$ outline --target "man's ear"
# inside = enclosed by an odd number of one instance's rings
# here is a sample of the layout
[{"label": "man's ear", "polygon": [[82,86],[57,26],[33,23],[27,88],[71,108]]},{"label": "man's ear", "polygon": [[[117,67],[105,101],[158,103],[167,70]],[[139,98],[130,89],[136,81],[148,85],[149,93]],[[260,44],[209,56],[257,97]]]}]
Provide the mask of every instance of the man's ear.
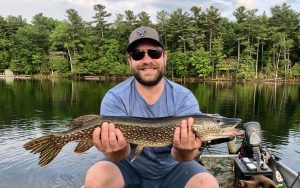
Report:
[{"label": "man's ear", "polygon": [[167,51],[164,51],[163,55],[164,61],[165,66],[167,63],[168,55]]},{"label": "man's ear", "polygon": [[130,56],[130,55],[127,54],[127,60],[130,65],[131,65],[132,60]]}]

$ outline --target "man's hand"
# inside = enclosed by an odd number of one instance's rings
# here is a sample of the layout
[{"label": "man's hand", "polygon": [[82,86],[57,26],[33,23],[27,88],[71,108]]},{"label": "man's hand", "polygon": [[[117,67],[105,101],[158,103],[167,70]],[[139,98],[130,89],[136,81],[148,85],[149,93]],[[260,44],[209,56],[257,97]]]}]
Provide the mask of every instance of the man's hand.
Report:
[{"label": "man's hand", "polygon": [[199,152],[199,148],[201,147],[202,142],[192,131],[192,127],[194,122],[194,118],[189,118],[186,120],[182,120],[181,125],[181,126],[176,128],[175,131],[174,135],[172,152],[172,156],[175,160],[182,161],[186,161],[193,160]]},{"label": "man's hand", "polygon": [[130,152],[130,148],[129,143],[127,143],[122,133],[119,129],[115,127],[114,123],[110,123],[104,122],[101,127],[98,127],[94,130],[93,135],[93,142],[97,149],[102,152],[107,157],[113,160],[119,160],[123,159],[128,156]]}]

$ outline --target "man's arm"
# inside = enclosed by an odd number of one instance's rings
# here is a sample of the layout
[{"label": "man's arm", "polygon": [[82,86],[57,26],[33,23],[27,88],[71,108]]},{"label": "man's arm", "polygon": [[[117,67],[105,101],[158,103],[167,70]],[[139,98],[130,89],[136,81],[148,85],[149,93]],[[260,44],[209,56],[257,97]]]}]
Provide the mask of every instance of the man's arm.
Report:
[{"label": "man's arm", "polygon": [[[101,127],[96,128],[93,133],[93,142],[96,148],[104,154],[108,158],[112,160],[121,160],[127,157],[131,151],[129,143],[126,142],[126,139],[118,128],[115,128],[115,124],[111,123],[104,122]],[[126,116],[125,110],[116,96],[109,92],[108,92],[103,99],[101,105],[100,114],[108,116]]]},{"label": "man's arm", "polygon": [[181,126],[176,128],[174,135],[173,143],[173,147],[171,153],[172,156],[174,160],[181,161],[181,162],[193,160],[198,154],[199,153],[199,149],[201,146],[202,142],[192,131],[192,127],[194,122],[194,118],[189,118],[188,120],[184,120],[181,122]]},{"label": "man's arm", "polygon": [[106,157],[112,160],[121,160],[125,158],[129,155],[130,151],[130,147],[129,143],[127,143],[121,131],[115,127],[113,123],[110,123],[104,122],[101,127],[96,128],[93,133],[93,140],[94,144],[98,150],[102,152]]}]

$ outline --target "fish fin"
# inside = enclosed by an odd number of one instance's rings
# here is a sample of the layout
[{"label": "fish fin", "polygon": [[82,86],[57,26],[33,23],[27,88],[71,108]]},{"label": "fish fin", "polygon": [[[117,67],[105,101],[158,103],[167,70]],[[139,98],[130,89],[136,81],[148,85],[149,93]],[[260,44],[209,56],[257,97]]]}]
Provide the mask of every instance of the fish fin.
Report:
[{"label": "fish fin", "polygon": [[79,154],[84,152],[88,150],[93,146],[95,145],[93,144],[92,140],[88,139],[83,139],[85,140],[81,140],[76,147],[74,151],[75,152]]},{"label": "fish fin", "polygon": [[57,136],[53,135],[46,135],[48,136],[43,136],[39,138],[35,139],[24,144],[23,147],[27,150],[31,150],[31,152],[36,153],[40,153],[39,159],[39,164],[40,166],[44,166],[51,162],[54,159],[65,144],[64,142],[55,142],[60,139],[53,139]]},{"label": "fish fin", "polygon": [[40,166],[44,166],[50,163],[58,154],[62,148],[61,146],[60,148],[54,147],[49,147],[49,148],[41,152],[39,159],[39,164]]},{"label": "fish fin", "polygon": [[82,116],[81,116],[73,120],[68,124],[66,126],[70,128],[70,129],[82,127],[84,123],[87,123],[85,122],[93,120],[100,117],[98,116],[100,115],[84,115]]},{"label": "fish fin", "polygon": [[133,158],[131,159],[131,163],[132,162],[137,159],[137,158],[141,153],[144,147],[145,146],[137,145],[137,147],[135,149]]}]

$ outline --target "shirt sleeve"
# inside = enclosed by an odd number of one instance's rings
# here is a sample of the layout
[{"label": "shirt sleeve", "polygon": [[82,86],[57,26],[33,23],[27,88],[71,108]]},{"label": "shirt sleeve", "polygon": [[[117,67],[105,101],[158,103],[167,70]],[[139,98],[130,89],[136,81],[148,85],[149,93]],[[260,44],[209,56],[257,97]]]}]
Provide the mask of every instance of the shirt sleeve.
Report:
[{"label": "shirt sleeve", "polygon": [[104,97],[101,103],[100,108],[100,115],[107,116],[127,116],[128,114],[125,106],[123,101],[117,96],[115,95],[111,92],[107,92]]},{"label": "shirt sleeve", "polygon": [[202,113],[200,111],[199,104],[196,98],[192,92],[188,92],[182,99],[182,101],[180,105],[179,106],[178,110],[176,112],[176,116],[181,116],[194,114],[198,114]]}]

